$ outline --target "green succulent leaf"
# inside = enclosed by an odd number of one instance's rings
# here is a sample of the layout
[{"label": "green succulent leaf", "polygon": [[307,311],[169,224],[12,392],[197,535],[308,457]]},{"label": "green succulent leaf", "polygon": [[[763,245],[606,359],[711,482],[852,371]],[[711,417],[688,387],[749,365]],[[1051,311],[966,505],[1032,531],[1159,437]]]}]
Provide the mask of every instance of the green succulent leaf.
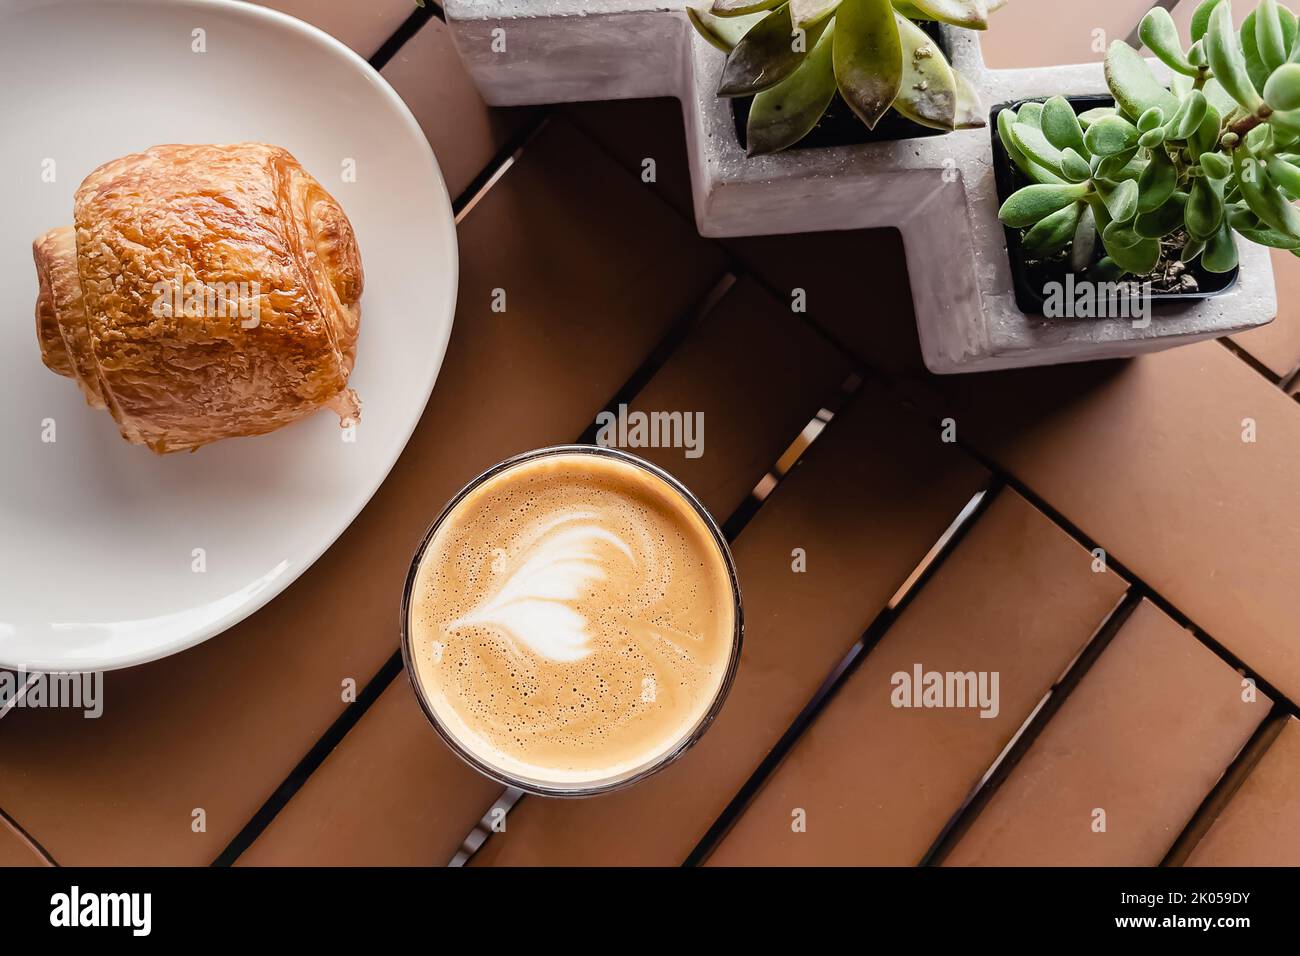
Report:
[{"label": "green succulent leaf", "polygon": [[1125,180],[1112,187],[1108,186],[1100,187],[1102,197],[1110,214],[1112,222],[1121,224],[1128,223],[1137,215],[1139,204],[1139,191],[1138,182],[1131,180]]},{"label": "green succulent leaf", "polygon": [[767,15],[763,12],[741,16],[725,17],[716,16],[703,7],[698,8],[688,7],[686,11],[689,20],[699,34],[712,45],[728,54],[750,29]]},{"label": "green succulent leaf", "polygon": [[1179,107],[1177,98],[1156,79],[1145,59],[1123,41],[1117,40],[1110,45],[1105,62],[1105,72],[1107,84],[1122,111],[1135,119],[1152,107],[1158,107],[1168,116],[1172,116]]},{"label": "green succulent leaf", "polygon": [[1300,168],[1276,156],[1271,156],[1266,163],[1266,168],[1273,183],[1292,196],[1300,196]]},{"label": "green succulent leaf", "polygon": [[1089,271],[1088,276],[1093,282],[1113,282],[1122,278],[1126,272],[1111,258],[1107,256],[1099,260]]},{"label": "green succulent leaf", "polygon": [[956,26],[979,30],[987,30],[989,6],[984,0],[908,0],[909,3],[929,18]]},{"label": "green succulent leaf", "polygon": [[1300,239],[1277,231],[1261,225],[1254,228],[1234,225],[1234,230],[1248,240],[1257,244],[1279,249],[1290,250],[1300,249]]},{"label": "green succulent leaf", "polygon": [[1087,201],[1093,213],[1099,238],[1104,234],[1105,229],[1111,225],[1110,215],[1100,195],[1094,190],[1089,196]]},{"label": "green succulent leaf", "polygon": [[1145,133],[1163,126],[1165,122],[1165,116],[1162,110],[1158,107],[1152,107],[1144,112],[1139,118],[1137,123],[1137,127],[1140,132]]},{"label": "green succulent leaf", "polygon": [[1191,23],[1191,37],[1194,42],[1200,42],[1206,35],[1211,15],[1216,7],[1220,5],[1225,0],[1204,0],[1194,13]]},{"label": "green succulent leaf", "polygon": [[1099,237],[1095,215],[1092,203],[1085,202],[1072,240],[1070,256],[1070,268],[1077,273],[1087,268],[1093,257]]},{"label": "green succulent leaf", "polygon": [[1055,173],[1062,173],[1062,153],[1050,143],[1045,135],[1039,128],[1018,122],[1013,127],[1013,134],[1019,147],[1031,160]]},{"label": "green succulent leaf", "polygon": [[1157,128],[1143,133],[1139,138],[1139,145],[1143,148],[1150,150],[1154,150],[1165,142],[1165,132],[1163,128]]},{"label": "green succulent leaf", "polygon": [[1300,238],[1300,212],[1284,198],[1272,181],[1266,167],[1257,160],[1247,157],[1236,157],[1237,164],[1235,180],[1251,212],[1271,228],[1283,234]]},{"label": "green succulent leaf", "polygon": [[902,48],[903,74],[899,92],[892,105],[895,110],[907,118],[926,126],[944,130],[954,130],[958,95],[955,74],[937,45],[926,33],[905,17],[894,13]]},{"label": "green succulent leaf", "polygon": [[794,73],[775,86],[758,94],[753,101],[747,121],[747,151],[749,155],[772,153],[787,148],[800,140],[814,128],[835,95],[836,87],[832,58],[834,27],[833,21],[821,35],[812,51]]},{"label": "green succulent leaf", "polygon": [[1270,70],[1266,64],[1258,46],[1257,28],[1258,20],[1256,11],[1252,11],[1246,18],[1239,33],[1239,37],[1246,65],[1247,72],[1256,90],[1261,92]]},{"label": "green succulent leaf", "polygon": [[718,92],[718,96],[731,97],[755,94],[776,85],[794,72],[820,37],[825,24],[815,26],[804,32],[800,43],[792,23],[788,5],[784,5],[765,17],[747,32],[728,55]]},{"label": "green succulent leaf", "polygon": [[1092,171],[1090,165],[1079,152],[1070,147],[1066,147],[1061,153],[1061,171],[1066,179],[1071,182],[1079,183],[1088,181],[1092,175]]},{"label": "green succulent leaf", "polygon": [[1217,231],[1225,215],[1224,205],[1222,196],[1214,186],[1215,181],[1199,178],[1193,182],[1185,212],[1185,223],[1188,231],[1193,237],[1207,239]]},{"label": "green succulent leaf", "polygon": [[1290,51],[1290,44],[1286,39],[1281,10],[1277,0],[1262,0],[1255,11],[1255,30],[1256,44],[1264,64],[1270,71],[1287,62]]},{"label": "green succulent leaf", "polygon": [[1210,103],[1207,107],[1205,116],[1198,130],[1186,141],[1191,159],[1195,160],[1205,153],[1213,151],[1217,148],[1220,135],[1221,123],[1221,115],[1214,105]]},{"label": "green succulent leaf", "polygon": [[1028,101],[1019,105],[1017,112],[1017,117],[1018,121],[1037,127],[1041,129],[1041,118],[1043,110],[1043,103],[1035,101]]},{"label": "green succulent leaf", "polygon": [[1152,8],[1142,20],[1139,30],[1140,39],[1158,58],[1173,70],[1191,76],[1197,75],[1198,71],[1187,59],[1182,48],[1176,24],[1167,9],[1158,6]]},{"label": "green succulent leaf", "polygon": [[1118,115],[1118,110],[1113,107],[1096,107],[1077,115],[1077,119],[1085,130],[1087,127],[1101,119]]},{"label": "green succulent leaf", "polygon": [[790,0],[790,11],[793,24],[797,27],[805,28],[821,22],[834,12],[839,5],[840,0]]},{"label": "green succulent leaf", "polygon": [[1206,176],[1212,179],[1225,179],[1232,174],[1232,167],[1230,161],[1220,153],[1208,152],[1201,155],[1199,162],[1202,170]]},{"label": "green succulent leaf", "polygon": [[719,17],[735,17],[770,10],[782,4],[786,0],[713,0],[710,12]]},{"label": "green succulent leaf", "polygon": [[1016,110],[1004,109],[998,113],[997,120],[998,136],[1011,159],[1026,176],[1038,183],[1043,184],[1063,185],[1065,181],[1060,177],[1035,163],[1026,156],[1015,139],[1013,128],[1017,119]]},{"label": "green succulent leaf", "polygon": [[1242,27],[1241,36],[1243,51],[1246,57],[1248,71],[1257,90],[1262,93],[1271,72],[1288,61],[1288,53],[1292,62],[1300,58],[1294,50],[1297,33],[1297,21],[1295,15],[1285,5],[1269,0],[1248,16]]},{"label": "green succulent leaf", "polygon": [[1108,252],[1114,256],[1116,251],[1130,248],[1143,241],[1144,237],[1137,233],[1133,223],[1118,223],[1112,222],[1107,225],[1102,234],[1103,241]]},{"label": "green succulent leaf", "polygon": [[1300,134],[1300,109],[1289,111],[1275,111],[1268,118],[1268,123],[1275,128],[1294,134]]},{"label": "green succulent leaf", "polygon": [[1083,132],[1074,110],[1064,97],[1057,96],[1050,99],[1043,105],[1040,122],[1042,132],[1048,141],[1059,150],[1072,148],[1081,153],[1085,149]]},{"label": "green succulent leaf", "polygon": [[1139,135],[1136,127],[1121,117],[1115,116],[1102,119],[1089,126],[1085,136],[1085,144],[1090,153],[1096,156],[1109,157],[1121,154],[1137,146]]},{"label": "green succulent leaf", "polygon": [[1249,208],[1245,201],[1241,200],[1227,205],[1225,211],[1233,228],[1262,228],[1262,224]]},{"label": "green succulent leaf", "polygon": [[1226,220],[1215,233],[1207,239],[1207,243],[1201,258],[1202,266],[1209,272],[1219,274],[1230,272],[1238,266],[1238,252],[1232,230]]},{"label": "green succulent leaf", "polygon": [[1280,150],[1291,149],[1300,143],[1300,135],[1276,125],[1270,124],[1270,128],[1274,135],[1275,146]]},{"label": "green succulent leaf", "polygon": [[1101,158],[1098,164],[1096,173],[1097,177],[1115,183],[1125,180],[1137,180],[1144,169],[1144,164],[1137,156],[1139,150],[1136,144],[1133,148],[1112,156]]},{"label": "green succulent leaf", "polygon": [[1300,109],[1300,63],[1287,63],[1275,70],[1269,78],[1264,87],[1264,100],[1271,109],[1281,111],[1290,111]]},{"label": "green succulent leaf", "polygon": [[1081,202],[1074,202],[1043,218],[1026,233],[1022,243],[1024,248],[1029,254],[1039,257],[1048,257],[1065,249],[1073,239],[1085,204]]},{"label": "green succulent leaf", "polygon": [[1080,184],[1054,185],[1036,184],[1022,188],[1008,198],[999,211],[999,218],[1004,224],[1013,228],[1026,228],[1034,225],[1053,213],[1082,199],[1087,193],[1087,186]]},{"label": "green succulent leaf", "polygon": [[[1158,240],[1139,237],[1131,229],[1112,226],[1103,239],[1107,252],[1116,265],[1125,272],[1140,276],[1146,275],[1155,269],[1160,257],[1160,244]],[[1130,236],[1138,241],[1126,245]]]},{"label": "green succulent leaf", "polygon": [[1185,263],[1191,263],[1203,252],[1206,244],[1204,240],[1188,237],[1180,254],[1180,259]]},{"label": "green succulent leaf", "polygon": [[1247,152],[1252,155],[1260,156],[1273,151],[1273,127],[1267,124],[1261,124],[1248,132],[1244,140]]},{"label": "green succulent leaf", "polygon": [[902,44],[893,8],[888,0],[842,0],[836,14],[836,28],[833,49],[834,71],[840,93],[853,111],[870,128],[874,128],[898,96],[903,80],[903,59]]},{"label": "green succulent leaf", "polygon": [[1137,182],[1139,190],[1139,199],[1138,212],[1143,213],[1150,213],[1164,206],[1176,189],[1178,182],[1178,172],[1165,150],[1157,150],[1152,155],[1151,160],[1143,170]]},{"label": "green succulent leaf", "polygon": [[1243,108],[1252,113],[1258,109],[1262,101],[1251,80],[1242,48],[1232,22],[1230,3],[1225,3],[1216,7],[1210,15],[1208,32],[1206,38],[1208,59],[1217,81]]},{"label": "green succulent leaf", "polygon": [[1209,109],[1208,101],[1200,90],[1193,90],[1183,101],[1174,117],[1165,127],[1166,140],[1186,141],[1199,129]]},{"label": "green succulent leaf", "polygon": [[1134,232],[1145,238],[1160,239],[1175,232],[1184,226],[1185,209],[1189,196],[1183,192],[1173,192],[1164,203],[1156,209],[1138,214],[1134,222]]},{"label": "green succulent leaf", "polygon": [[1211,106],[1223,117],[1231,115],[1239,109],[1237,102],[1215,78],[1211,77],[1203,84],[1201,88]]}]

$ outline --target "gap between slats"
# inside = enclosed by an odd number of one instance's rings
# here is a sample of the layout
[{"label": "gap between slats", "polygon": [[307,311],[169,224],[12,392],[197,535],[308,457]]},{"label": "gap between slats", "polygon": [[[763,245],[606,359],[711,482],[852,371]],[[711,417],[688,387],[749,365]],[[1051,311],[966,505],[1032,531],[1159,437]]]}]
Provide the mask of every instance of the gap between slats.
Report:
[{"label": "gap between slats", "polygon": [[1281,733],[1286,724],[1292,718],[1276,702],[1269,715],[1261,723],[1214,787],[1201,803],[1162,861],[1161,866],[1182,866]]},{"label": "gap between slats", "polygon": [[[1088,551],[1103,550],[1107,566],[1130,582],[1130,588],[1137,596],[1148,600],[1192,635],[1233,669],[1252,679],[1259,688],[1291,715],[1300,717],[1300,707],[1246,662],[1239,658],[1112,553],[1084,532],[1074,522],[996,462],[958,436],[955,444],[1044,514],[1055,524]],[[894,395],[938,428],[937,421],[903,395]]]},{"label": "gap between slats", "polygon": [[884,637],[897,618],[953,551],[996,494],[999,487],[996,483],[972,496],[907,577],[844,657],[831,671],[814,694],[684,862],[685,866],[696,866],[704,862],[801,737],[870,652]]},{"label": "gap between slats", "polygon": [[1067,666],[1063,674],[1046,693],[954,813],[917,865],[926,866],[939,865],[964,834],[1004,781],[1008,778],[1028,750],[1141,602],[1141,597],[1131,586],[1084,647]]}]

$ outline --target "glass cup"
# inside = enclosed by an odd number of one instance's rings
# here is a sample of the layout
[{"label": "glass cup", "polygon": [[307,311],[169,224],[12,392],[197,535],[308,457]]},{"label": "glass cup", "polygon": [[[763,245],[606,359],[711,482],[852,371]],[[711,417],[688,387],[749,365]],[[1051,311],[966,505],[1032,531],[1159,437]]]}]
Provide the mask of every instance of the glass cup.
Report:
[{"label": "glass cup", "polygon": [[[452,751],[478,772],[501,783],[534,794],[557,797],[588,797],[628,787],[645,779],[678,759],[703,736],[718,714],[734,680],[742,648],[743,624],[741,596],[733,558],[722,532],[705,507],[687,488],[665,471],[642,459],[619,450],[590,445],[562,445],[539,449],[514,456],[486,470],[453,496],[426,532],[413,557],[405,584],[401,608],[401,649],[406,670],[424,714]],[[438,715],[420,679],[412,644],[411,610],[412,594],[426,550],[440,528],[465,497],[491,479],[515,467],[547,457],[592,455],[622,462],[652,476],[687,503],[704,524],[725,567],[730,585],[734,625],[727,667],[710,704],[691,729],[667,750],[651,757],[639,765],[605,779],[565,782],[523,777],[492,764],[456,735]]]}]

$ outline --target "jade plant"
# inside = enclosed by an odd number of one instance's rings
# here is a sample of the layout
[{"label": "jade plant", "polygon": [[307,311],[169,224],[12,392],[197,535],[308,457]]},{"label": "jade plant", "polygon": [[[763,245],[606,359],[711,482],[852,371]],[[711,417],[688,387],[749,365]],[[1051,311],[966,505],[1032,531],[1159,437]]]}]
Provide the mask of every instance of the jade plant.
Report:
[{"label": "jade plant", "polygon": [[1150,10],[1139,27],[1142,41],[1171,71],[1172,83],[1160,83],[1141,55],[1120,40],[1110,46],[1105,63],[1106,81],[1116,105],[1077,114],[1063,97],[1025,104],[997,115],[998,134],[1012,161],[1031,182],[1008,198],[998,213],[1004,225],[1021,230],[1024,253],[1041,261],[1065,258],[1070,269],[1100,280],[1178,274],[1197,259],[1208,273],[1226,273],[1238,266],[1236,236],[1300,255],[1300,212],[1293,203],[1300,195],[1300,53],[1296,15],[1276,0],[1263,0],[1236,30],[1229,0],[1205,0],[1193,15],[1190,49],[1183,49],[1172,17],[1162,6]]},{"label": "jade plant", "polygon": [[718,94],[723,97],[754,96],[747,122],[747,152],[752,155],[775,152],[793,145],[813,130],[838,93],[861,121],[872,130],[891,109],[917,124],[945,131],[986,125],[979,97],[970,82],[951,67],[940,48],[918,23],[931,20],[972,29],[988,29],[988,14],[1004,5],[1006,0],[713,0],[711,8],[688,8],[688,17],[705,39],[728,54]]}]

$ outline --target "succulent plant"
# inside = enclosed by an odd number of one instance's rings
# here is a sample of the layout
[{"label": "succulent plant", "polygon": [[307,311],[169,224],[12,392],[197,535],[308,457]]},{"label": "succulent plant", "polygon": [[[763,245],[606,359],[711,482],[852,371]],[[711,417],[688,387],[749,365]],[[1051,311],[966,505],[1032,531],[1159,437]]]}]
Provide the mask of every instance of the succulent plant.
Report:
[{"label": "succulent plant", "polygon": [[872,129],[890,109],[917,123],[944,131],[985,126],[983,108],[971,83],[951,67],[939,47],[916,22],[935,21],[972,29],[987,29],[989,13],[1005,5],[1004,0],[713,0],[711,8],[688,8],[690,20],[705,39],[728,54],[718,94],[724,97],[754,96],[747,123],[747,150],[751,155],[774,152],[790,147],[812,131],[838,92],[860,120]]},{"label": "succulent plant", "polygon": [[[1026,104],[998,114],[998,133],[1011,159],[1032,182],[1009,197],[998,214],[1007,226],[1022,229],[1024,251],[1042,260],[1069,252],[1069,268],[1103,280],[1148,275],[1172,256],[1216,274],[1231,271],[1239,262],[1235,235],[1300,255],[1300,211],[1292,204],[1300,195],[1300,51],[1295,14],[1276,0],[1263,0],[1236,31],[1229,0],[1205,0],[1194,13],[1191,48],[1184,51],[1171,15],[1162,6],[1150,10],[1139,27],[1143,43],[1171,70],[1171,85],[1159,82],[1144,58],[1119,40],[1108,49],[1104,72],[1116,106],[1076,114],[1064,97]],[[1094,265],[1098,240],[1105,255]]]}]

